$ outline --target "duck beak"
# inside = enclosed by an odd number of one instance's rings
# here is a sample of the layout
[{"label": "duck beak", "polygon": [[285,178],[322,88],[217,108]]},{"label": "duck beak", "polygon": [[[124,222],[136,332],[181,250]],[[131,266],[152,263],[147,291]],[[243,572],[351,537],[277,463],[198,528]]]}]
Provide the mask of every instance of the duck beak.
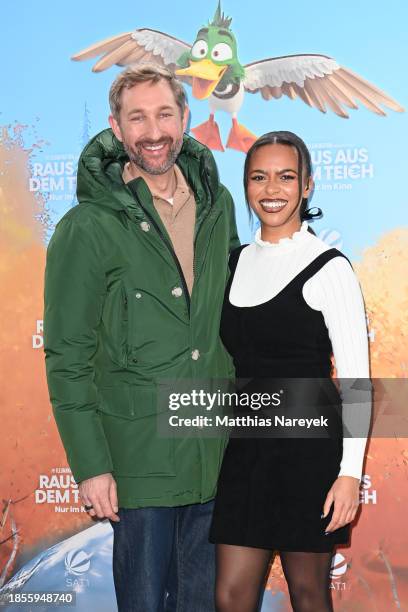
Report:
[{"label": "duck beak", "polygon": [[192,92],[194,97],[198,99],[204,99],[210,96],[223,76],[228,67],[229,66],[218,66],[209,60],[205,59],[195,62],[190,62],[190,67],[183,69],[179,69],[175,71],[176,75],[192,77],[193,81]]}]

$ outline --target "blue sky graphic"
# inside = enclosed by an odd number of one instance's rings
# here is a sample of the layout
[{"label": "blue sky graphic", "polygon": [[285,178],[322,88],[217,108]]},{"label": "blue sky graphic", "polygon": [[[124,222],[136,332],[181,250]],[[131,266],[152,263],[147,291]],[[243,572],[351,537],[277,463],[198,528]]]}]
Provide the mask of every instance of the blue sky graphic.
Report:
[{"label": "blue sky graphic", "polygon": [[[79,154],[83,142],[85,103],[88,109],[89,133],[93,135],[107,126],[108,105],[107,96],[111,82],[120,69],[116,66],[97,75],[90,72],[94,61],[72,62],[70,56],[93,43],[120,33],[143,27],[158,29],[192,44],[197,30],[214,15],[216,1],[196,3],[180,0],[171,5],[163,0],[146,3],[124,0],[119,3],[91,0],[56,4],[48,0],[37,2],[26,0],[2,6],[3,23],[7,24],[2,33],[3,63],[0,125],[17,122],[32,124],[38,116],[37,130],[39,135],[50,143],[45,152],[49,154],[70,153]],[[406,31],[408,12],[406,1],[389,0],[386,4],[345,0],[337,5],[318,0],[311,2],[293,0],[291,4],[267,0],[250,3],[227,0],[221,6],[232,19],[232,29],[238,40],[239,59],[243,64],[270,57],[299,53],[319,53],[329,55],[384,90],[404,107],[408,108],[405,66],[408,50]],[[324,209],[325,217],[314,224],[316,232],[328,227],[341,233],[345,253],[356,259],[364,248],[375,243],[383,233],[406,224],[406,167],[407,113],[388,112],[384,119],[361,107],[356,111],[350,110],[350,120],[343,120],[330,111],[325,115],[297,100],[292,101],[285,97],[267,102],[258,95],[247,94],[237,119],[257,135],[275,129],[287,129],[297,132],[308,144],[327,143],[367,149],[374,168],[374,178],[354,181],[351,191],[315,192],[313,204]],[[241,239],[247,243],[251,238],[242,190],[243,154],[228,148],[225,153],[215,153],[222,179],[234,196]],[[208,103],[193,99],[189,88],[193,127],[208,118]],[[219,113],[216,117],[225,143],[230,127],[230,115]],[[59,218],[69,206],[69,202],[54,203]]]}]

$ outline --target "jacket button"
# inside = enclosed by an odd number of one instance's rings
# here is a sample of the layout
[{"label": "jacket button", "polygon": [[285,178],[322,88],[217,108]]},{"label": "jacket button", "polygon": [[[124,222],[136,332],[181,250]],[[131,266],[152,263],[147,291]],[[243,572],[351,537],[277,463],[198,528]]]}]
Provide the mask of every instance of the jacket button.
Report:
[{"label": "jacket button", "polygon": [[135,293],[135,296],[138,300],[139,299],[143,296],[142,295],[140,292],[136,292],[138,293]]},{"label": "jacket button", "polygon": [[183,291],[181,287],[174,287],[171,292],[174,297],[178,297],[182,296],[183,292]]},{"label": "jacket button", "polygon": [[142,231],[147,232],[150,230],[150,224],[148,222],[144,221],[143,220],[140,224]]},{"label": "jacket button", "polygon": [[200,353],[198,349],[194,349],[191,354],[191,358],[196,361],[199,359],[200,355]]}]

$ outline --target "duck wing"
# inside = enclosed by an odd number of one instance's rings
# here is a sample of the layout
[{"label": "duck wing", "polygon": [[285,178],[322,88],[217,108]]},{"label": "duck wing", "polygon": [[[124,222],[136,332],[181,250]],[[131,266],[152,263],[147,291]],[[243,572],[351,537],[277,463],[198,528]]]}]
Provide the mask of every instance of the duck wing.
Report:
[{"label": "duck wing", "polygon": [[358,108],[358,101],[371,111],[379,115],[386,115],[380,104],[398,112],[403,112],[404,108],[384,92],[355,73],[337,63],[334,59],[327,56],[315,54],[303,54],[270,58],[245,65],[245,76],[243,83],[246,91],[253,93],[261,92],[263,99],[280,98],[283,94],[294,100],[297,96],[304,102],[324,113],[326,112],[326,105],[340,117],[349,118],[344,106],[354,109]]},{"label": "duck wing", "polygon": [[[109,68],[114,65],[125,66],[138,62],[144,62],[153,61],[174,71],[177,67],[176,62],[183,53],[191,50],[191,45],[165,33],[147,28],[143,28],[111,37],[96,43],[73,55],[71,59],[77,61],[85,60],[103,55],[92,68],[92,72],[100,72]],[[180,77],[180,80],[190,81],[192,78]]]}]

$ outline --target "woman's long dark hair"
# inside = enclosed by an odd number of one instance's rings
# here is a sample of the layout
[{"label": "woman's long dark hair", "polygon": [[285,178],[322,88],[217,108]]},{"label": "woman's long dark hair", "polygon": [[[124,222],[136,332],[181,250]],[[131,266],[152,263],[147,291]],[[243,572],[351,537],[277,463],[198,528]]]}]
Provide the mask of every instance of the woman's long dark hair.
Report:
[{"label": "woman's long dark hair", "polygon": [[[310,152],[302,139],[295,134],[289,131],[273,131],[265,134],[258,138],[249,149],[246,156],[244,167],[244,187],[246,203],[250,217],[252,213],[247,194],[249,165],[252,156],[260,147],[275,144],[281,144],[291,146],[296,149],[298,156],[298,176],[299,194],[303,192],[304,177],[307,181],[312,175],[312,165]],[[320,208],[312,209],[307,208],[308,202],[308,198],[302,198],[299,211],[301,221],[306,220],[312,220],[323,215]]]}]

